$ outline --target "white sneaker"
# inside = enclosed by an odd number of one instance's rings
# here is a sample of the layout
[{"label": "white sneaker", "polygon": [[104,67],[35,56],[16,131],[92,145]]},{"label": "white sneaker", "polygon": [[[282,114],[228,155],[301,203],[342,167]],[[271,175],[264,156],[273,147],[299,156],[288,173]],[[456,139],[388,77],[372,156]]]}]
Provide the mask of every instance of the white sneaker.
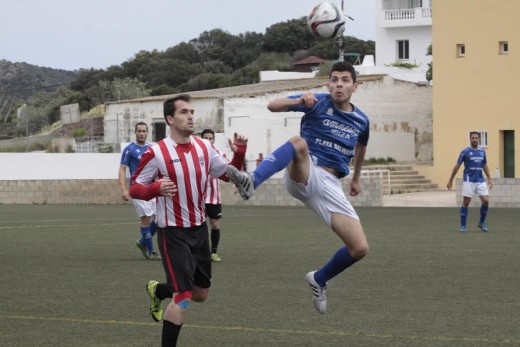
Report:
[{"label": "white sneaker", "polygon": [[326,312],[327,304],[326,297],[326,293],[328,286],[320,287],[319,285],[315,280],[314,275],[316,271],[311,271],[304,277],[312,289],[313,293],[312,300],[315,308],[320,314],[324,314]]},{"label": "white sneaker", "polygon": [[254,180],[252,174],[245,172],[240,171],[232,165],[228,165],[226,168],[226,174],[229,179],[236,187],[239,193],[244,200],[248,200],[254,193]]}]

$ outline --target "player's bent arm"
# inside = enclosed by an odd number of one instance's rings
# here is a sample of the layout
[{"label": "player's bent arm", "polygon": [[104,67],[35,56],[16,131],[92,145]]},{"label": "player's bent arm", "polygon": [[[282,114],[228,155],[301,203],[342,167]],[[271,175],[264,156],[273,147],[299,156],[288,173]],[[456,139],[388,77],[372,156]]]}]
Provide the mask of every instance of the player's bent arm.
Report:
[{"label": "player's bent arm", "polygon": [[[243,166],[245,158],[245,154],[247,150],[247,145],[245,144],[236,144],[234,145],[238,148],[236,152],[234,152],[232,160],[227,164],[236,167],[240,171]],[[229,179],[225,173],[219,177],[218,178],[226,182],[229,182]]]},{"label": "player's bent arm", "polygon": [[131,185],[129,191],[131,197],[135,199],[145,200],[147,201],[162,195],[161,192],[161,185],[162,181],[158,181],[149,185],[145,185],[134,182]]},{"label": "player's bent arm", "polygon": [[272,112],[284,112],[288,111],[290,107],[300,105],[301,103],[302,98],[296,99],[281,98],[270,101],[267,106],[268,110]]}]

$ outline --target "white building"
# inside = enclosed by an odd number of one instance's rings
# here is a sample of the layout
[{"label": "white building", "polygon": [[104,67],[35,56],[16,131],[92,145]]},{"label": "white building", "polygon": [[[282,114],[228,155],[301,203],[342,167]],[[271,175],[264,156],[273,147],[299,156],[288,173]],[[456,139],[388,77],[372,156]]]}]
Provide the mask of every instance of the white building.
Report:
[{"label": "white building", "polygon": [[[375,67],[367,67],[365,73],[387,73],[397,79],[417,82],[426,81],[425,75],[429,64],[432,60],[432,56],[427,56],[427,49],[432,40],[432,17],[431,0],[375,0],[377,13],[376,30],[376,52]],[[389,68],[393,63],[408,63],[418,65],[415,69]],[[361,67],[360,73],[365,72]]]},{"label": "white building", "polygon": [[[259,153],[267,155],[290,138],[299,133],[301,113],[272,113],[267,110],[267,104],[272,99],[306,91],[317,92],[326,92],[327,79],[316,78],[295,80],[275,81],[203,91],[190,92],[195,112],[196,130],[197,134],[205,128],[212,128],[216,133],[216,147],[227,151],[227,138],[232,137],[234,132],[239,132],[249,137],[248,161],[254,163]],[[432,160],[432,97],[431,86],[398,81],[392,78],[379,76],[359,76],[360,86],[351,101],[363,110],[371,120],[370,144],[367,150],[366,158],[391,157],[402,162],[427,162]],[[162,104],[169,96],[152,97],[107,103],[104,121],[105,143],[118,143],[131,141],[136,137],[133,133],[136,122],[143,121],[151,126],[151,141],[157,141],[168,134],[162,112]]]}]

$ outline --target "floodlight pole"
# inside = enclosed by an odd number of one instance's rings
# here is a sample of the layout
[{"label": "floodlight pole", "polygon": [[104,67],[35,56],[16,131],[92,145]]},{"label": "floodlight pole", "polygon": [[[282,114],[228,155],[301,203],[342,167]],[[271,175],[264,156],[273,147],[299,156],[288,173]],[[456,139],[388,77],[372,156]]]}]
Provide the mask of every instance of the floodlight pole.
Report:
[{"label": "floodlight pole", "polygon": [[[344,61],[344,45],[343,32],[344,31],[340,32],[338,37],[336,41],[337,41],[338,46],[339,50],[339,54],[338,61]],[[341,11],[343,15],[344,5],[344,1],[342,0],[341,3]]]}]

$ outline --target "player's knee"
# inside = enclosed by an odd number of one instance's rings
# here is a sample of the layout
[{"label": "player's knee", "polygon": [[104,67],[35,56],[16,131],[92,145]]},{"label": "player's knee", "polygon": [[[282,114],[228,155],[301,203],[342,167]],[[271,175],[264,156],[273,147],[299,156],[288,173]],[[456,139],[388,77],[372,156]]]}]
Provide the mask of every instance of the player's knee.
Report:
[{"label": "player's knee", "polygon": [[209,290],[210,289],[206,288],[195,287],[194,291],[193,292],[192,300],[196,302],[203,302],[207,300],[209,295]]},{"label": "player's knee", "polygon": [[289,140],[294,147],[296,152],[301,152],[306,151],[308,150],[307,143],[302,137],[298,136],[294,136]]},{"label": "player's knee", "polygon": [[357,260],[360,260],[366,256],[369,250],[368,242],[363,244],[357,245],[357,246],[353,248],[350,252],[352,257]]},{"label": "player's knee", "polygon": [[219,219],[210,219],[210,225],[212,229],[219,229]]},{"label": "player's knee", "polygon": [[178,293],[173,297],[173,299],[174,303],[184,310],[187,310],[191,301],[192,297],[192,292],[190,291],[182,291]]}]

